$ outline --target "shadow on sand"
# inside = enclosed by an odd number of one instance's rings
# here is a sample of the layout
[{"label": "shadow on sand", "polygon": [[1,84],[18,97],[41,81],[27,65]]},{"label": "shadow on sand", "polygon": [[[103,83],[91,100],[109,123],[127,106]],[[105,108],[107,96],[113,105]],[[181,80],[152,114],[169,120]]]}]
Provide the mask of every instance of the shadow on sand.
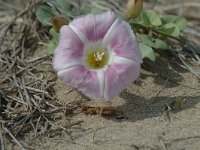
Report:
[{"label": "shadow on sand", "polygon": [[138,120],[141,120],[162,115],[162,113],[166,107],[166,106],[171,104],[176,101],[181,100],[185,101],[184,102],[181,107],[181,108],[175,106],[171,111],[172,113],[176,113],[181,111],[195,107],[196,104],[200,102],[200,96],[193,96],[195,97],[188,96],[168,97],[163,96],[153,97],[150,99],[146,99],[144,98],[125,91],[123,91],[120,96],[121,98],[125,100],[125,104],[121,106],[118,107],[119,110],[121,110],[127,119],[132,121],[134,122]]},{"label": "shadow on sand", "polygon": [[[124,99],[125,103],[124,105],[118,107],[118,109],[122,112],[126,119],[120,119],[123,120],[127,120],[127,119],[134,122],[138,120],[142,120],[145,119],[162,115],[163,110],[167,107],[166,106],[176,101],[184,101],[183,105],[179,108],[177,107],[173,108],[170,112],[175,113],[188,109],[195,107],[196,104],[200,102],[200,93],[199,96],[185,96],[187,95],[179,96],[175,96],[171,95],[167,96],[156,96],[149,99],[139,96],[127,91],[128,90],[124,90],[120,95],[120,98]],[[136,83],[139,87],[148,77],[153,77],[153,84],[161,86],[167,88],[171,88],[179,86],[181,86],[181,85],[177,83],[181,82],[184,79],[182,74],[188,71],[180,67],[177,63],[179,63],[178,61],[168,57],[158,57],[155,63],[149,61],[145,61],[143,65],[142,64],[143,68],[139,81],[136,81],[135,85]],[[165,81],[168,80],[168,82]]]}]

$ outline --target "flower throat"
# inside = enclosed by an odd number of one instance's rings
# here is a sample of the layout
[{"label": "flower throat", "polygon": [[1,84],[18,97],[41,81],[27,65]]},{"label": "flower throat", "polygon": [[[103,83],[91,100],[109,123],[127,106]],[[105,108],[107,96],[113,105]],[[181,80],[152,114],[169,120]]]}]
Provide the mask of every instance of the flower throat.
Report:
[{"label": "flower throat", "polygon": [[87,64],[88,62],[89,67],[91,67],[93,69],[100,69],[104,67],[108,62],[108,55],[106,50],[104,49],[97,50],[91,49],[89,54],[88,55]]}]

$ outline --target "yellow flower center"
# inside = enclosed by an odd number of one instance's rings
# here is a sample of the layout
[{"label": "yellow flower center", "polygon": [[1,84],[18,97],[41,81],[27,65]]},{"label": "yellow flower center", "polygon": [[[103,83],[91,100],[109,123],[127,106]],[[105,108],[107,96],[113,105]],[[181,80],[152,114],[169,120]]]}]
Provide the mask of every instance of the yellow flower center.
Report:
[{"label": "yellow flower center", "polygon": [[97,50],[99,51],[94,50],[90,50],[90,53],[88,53],[87,62],[89,67],[93,69],[100,69],[102,68],[107,64],[108,60],[108,55],[106,51],[104,50]]}]

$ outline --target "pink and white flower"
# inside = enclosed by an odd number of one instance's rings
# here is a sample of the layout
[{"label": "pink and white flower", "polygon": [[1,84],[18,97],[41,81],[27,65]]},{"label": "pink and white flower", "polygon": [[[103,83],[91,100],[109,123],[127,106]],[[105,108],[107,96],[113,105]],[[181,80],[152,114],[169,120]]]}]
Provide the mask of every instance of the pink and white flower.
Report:
[{"label": "pink and white flower", "polygon": [[124,88],[135,80],[136,80],[140,73],[140,66],[142,59],[140,51],[137,42],[136,37],[128,23],[118,18],[115,13],[111,12],[107,12],[100,14],[91,14],[74,19],[69,25],[64,25],[60,31],[60,35],[59,44],[55,51],[53,63],[53,67],[57,72],[59,78],[68,84],[76,88],[84,93],[88,96],[97,99],[103,98],[106,99],[111,99],[118,95]]}]

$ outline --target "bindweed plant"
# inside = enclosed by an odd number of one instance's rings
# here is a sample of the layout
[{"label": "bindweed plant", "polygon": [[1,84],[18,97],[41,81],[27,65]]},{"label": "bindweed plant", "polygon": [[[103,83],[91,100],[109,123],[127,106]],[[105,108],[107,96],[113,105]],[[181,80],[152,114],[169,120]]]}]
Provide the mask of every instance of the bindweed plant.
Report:
[{"label": "bindweed plant", "polygon": [[95,7],[85,7],[80,9],[78,14],[77,13],[77,10],[73,8],[73,6],[66,0],[54,0],[56,1],[47,2],[38,6],[36,12],[36,16],[39,22],[45,27],[50,27],[49,32],[50,37],[51,35],[51,39],[49,42],[47,46],[48,53],[51,54],[52,54],[58,44],[58,31],[61,26],[67,24],[75,17],[74,14],[77,14],[77,15],[76,16],[80,15],[84,15],[90,13],[99,13],[103,11],[99,8]]},{"label": "bindweed plant", "polygon": [[180,36],[181,31],[187,26],[187,20],[184,18],[179,16],[163,14],[159,14],[153,10],[145,10],[141,12],[141,14],[137,18],[129,20],[129,22],[134,28],[135,32],[136,32],[140,42],[139,43],[140,49],[142,53],[143,58],[147,57],[148,58],[153,61],[155,61],[155,54],[154,50],[157,49],[162,49],[166,50],[170,48],[170,45],[166,42],[167,38],[171,37],[175,38],[179,38]]},{"label": "bindweed plant", "polygon": [[[142,54],[142,58],[147,58],[151,60],[151,61],[155,61],[156,57],[155,52],[159,52],[159,50],[169,50],[171,46],[167,41],[168,38],[172,38],[179,39],[181,33],[187,25],[187,21],[185,18],[175,15],[161,14],[151,9],[147,10],[143,10],[142,4],[142,0],[128,0],[124,15],[125,20],[129,23],[136,34],[139,41],[139,46]],[[75,17],[80,15],[84,15],[90,13],[98,13],[103,11],[101,8],[92,6],[90,7],[84,7],[77,11],[69,1],[65,0],[54,0],[56,1],[47,2],[38,6],[36,13],[37,18],[43,26],[49,27],[49,32],[51,39],[48,44],[48,53],[51,54],[55,49],[58,43],[58,36],[59,28],[63,25],[67,24]],[[58,15],[60,17],[54,17]]]}]

